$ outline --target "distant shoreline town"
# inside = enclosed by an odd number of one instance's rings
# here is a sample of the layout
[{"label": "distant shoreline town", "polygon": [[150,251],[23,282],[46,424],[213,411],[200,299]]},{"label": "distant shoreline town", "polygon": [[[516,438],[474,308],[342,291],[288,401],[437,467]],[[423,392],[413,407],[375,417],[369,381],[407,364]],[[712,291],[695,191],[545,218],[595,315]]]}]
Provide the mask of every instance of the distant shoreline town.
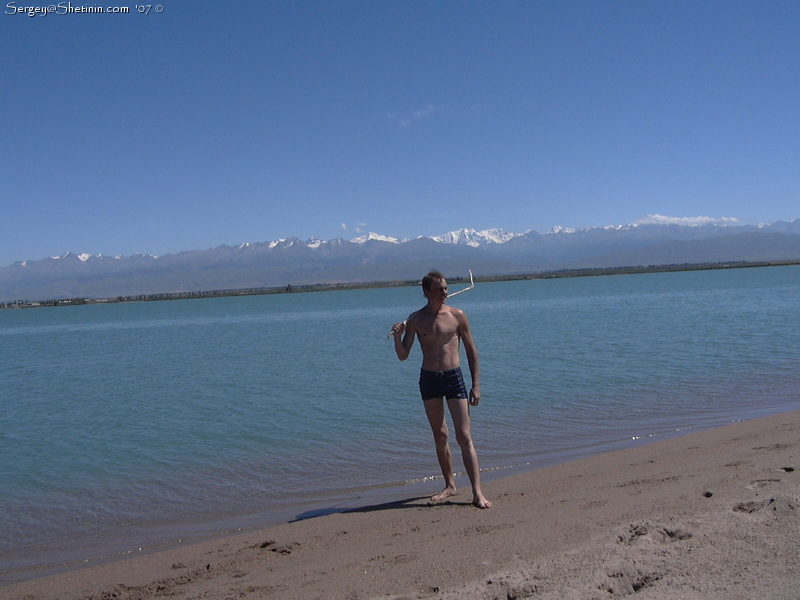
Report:
[{"label": "distant shoreline town", "polygon": [[[219,290],[157,293],[94,299],[88,298],[54,299],[36,301],[20,300],[0,304],[0,309],[12,309],[123,303],[262,295],[398,287],[417,286],[420,280],[403,280],[401,281],[378,281],[361,283],[312,284]],[[697,271],[799,265],[800,260],[785,260],[783,261],[749,261],[617,267],[601,268],[569,269],[522,274],[509,274],[475,277],[476,282],[491,282],[601,276],[672,272]],[[450,282],[459,283],[463,281],[463,277],[451,277]]]}]

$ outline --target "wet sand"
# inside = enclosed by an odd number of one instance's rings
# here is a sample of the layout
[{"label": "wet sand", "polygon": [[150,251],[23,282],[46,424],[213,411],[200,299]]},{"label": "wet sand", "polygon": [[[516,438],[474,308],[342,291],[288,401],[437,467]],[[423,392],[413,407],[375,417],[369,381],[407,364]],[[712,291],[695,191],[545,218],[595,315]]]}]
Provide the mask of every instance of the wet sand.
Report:
[{"label": "wet sand", "polygon": [[469,488],[462,488],[459,495],[437,505],[417,496],[390,503],[229,536],[137,557],[0,587],[0,598],[13,600],[195,598],[341,599],[565,599],[640,598],[767,599],[800,598],[800,410],[793,411],[579,460],[485,483],[484,492],[495,505],[486,511],[472,507]]}]

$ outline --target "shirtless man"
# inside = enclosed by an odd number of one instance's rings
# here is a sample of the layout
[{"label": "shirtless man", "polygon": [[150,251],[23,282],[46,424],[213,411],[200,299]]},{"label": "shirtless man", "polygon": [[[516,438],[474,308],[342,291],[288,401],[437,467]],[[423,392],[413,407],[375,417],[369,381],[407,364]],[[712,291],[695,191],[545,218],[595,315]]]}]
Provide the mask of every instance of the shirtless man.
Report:
[{"label": "shirtless man", "polygon": [[[477,455],[471,439],[469,405],[477,406],[480,400],[478,354],[471,336],[467,319],[463,311],[445,305],[447,295],[447,283],[439,271],[432,271],[422,279],[423,292],[427,300],[426,306],[410,315],[406,322],[393,324],[391,331],[397,356],[402,362],[408,358],[415,336],[419,338],[423,359],[420,377],[420,390],[427,417],[433,432],[438,460],[445,480],[445,488],[430,499],[440,501],[457,494],[448,437],[443,398],[446,398],[465,466],[473,490],[473,504],[479,508],[489,508],[491,504],[482,493]],[[468,396],[459,364],[459,345],[463,341],[471,377],[472,386]]]}]

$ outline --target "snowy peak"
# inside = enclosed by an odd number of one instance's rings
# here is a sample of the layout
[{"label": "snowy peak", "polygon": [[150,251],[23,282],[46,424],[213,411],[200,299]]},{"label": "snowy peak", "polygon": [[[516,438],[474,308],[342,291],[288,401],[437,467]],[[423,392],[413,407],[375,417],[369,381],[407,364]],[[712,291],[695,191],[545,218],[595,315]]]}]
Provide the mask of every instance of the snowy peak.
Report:
[{"label": "snowy peak", "polygon": [[523,234],[512,233],[505,230],[496,228],[479,231],[472,229],[464,228],[441,235],[431,237],[434,241],[447,244],[468,245],[473,247],[477,247],[484,244],[497,244],[504,243],[515,237]]},{"label": "snowy peak", "polygon": [[[83,263],[109,260],[104,254],[98,254],[82,253],[76,254],[70,251],[66,251],[62,256],[52,256],[48,259],[41,259],[44,260],[70,262],[78,261]],[[158,258],[148,254],[145,254],[136,253],[130,256],[130,258]],[[24,261],[18,263],[22,266],[27,266],[35,261]],[[120,255],[118,255],[113,257],[114,260],[120,260],[124,258]]]},{"label": "snowy peak", "polygon": [[289,238],[283,238],[269,242],[267,245],[269,249],[273,249],[277,248],[282,249],[290,248],[294,246],[304,244],[300,240],[294,237]]},{"label": "snowy peak", "polygon": [[369,233],[351,240],[352,243],[360,244],[364,244],[368,241],[379,241],[391,243],[401,243],[401,241],[396,238],[379,234],[373,232],[369,232]]},{"label": "snowy peak", "polygon": [[90,260],[105,260],[105,256],[101,254],[94,254],[82,253],[77,255],[77,258],[82,262],[86,262]]}]

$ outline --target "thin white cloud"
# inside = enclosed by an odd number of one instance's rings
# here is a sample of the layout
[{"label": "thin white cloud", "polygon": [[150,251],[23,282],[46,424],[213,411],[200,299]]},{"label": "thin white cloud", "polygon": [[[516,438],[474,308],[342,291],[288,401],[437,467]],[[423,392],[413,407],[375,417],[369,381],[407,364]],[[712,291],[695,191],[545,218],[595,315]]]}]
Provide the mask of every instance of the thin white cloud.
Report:
[{"label": "thin white cloud", "polygon": [[717,218],[701,216],[693,217],[672,217],[655,214],[651,214],[642,219],[635,221],[633,225],[666,225],[673,224],[687,226],[696,226],[712,224],[721,225],[732,225],[739,222],[737,218],[725,217]]},{"label": "thin white cloud", "polygon": [[[364,223],[360,222],[356,224],[356,226],[351,228],[355,231],[355,232],[360,233],[367,227],[367,223]],[[350,227],[348,227],[346,223],[342,222],[341,225],[341,229],[346,230],[350,229]]]},{"label": "thin white cloud", "polygon": [[[420,110],[416,110],[399,118],[398,123],[399,127],[407,127],[420,120],[428,117],[439,111],[439,109],[431,105],[429,105]],[[394,119],[398,118],[395,113],[387,113],[387,117]]]}]

